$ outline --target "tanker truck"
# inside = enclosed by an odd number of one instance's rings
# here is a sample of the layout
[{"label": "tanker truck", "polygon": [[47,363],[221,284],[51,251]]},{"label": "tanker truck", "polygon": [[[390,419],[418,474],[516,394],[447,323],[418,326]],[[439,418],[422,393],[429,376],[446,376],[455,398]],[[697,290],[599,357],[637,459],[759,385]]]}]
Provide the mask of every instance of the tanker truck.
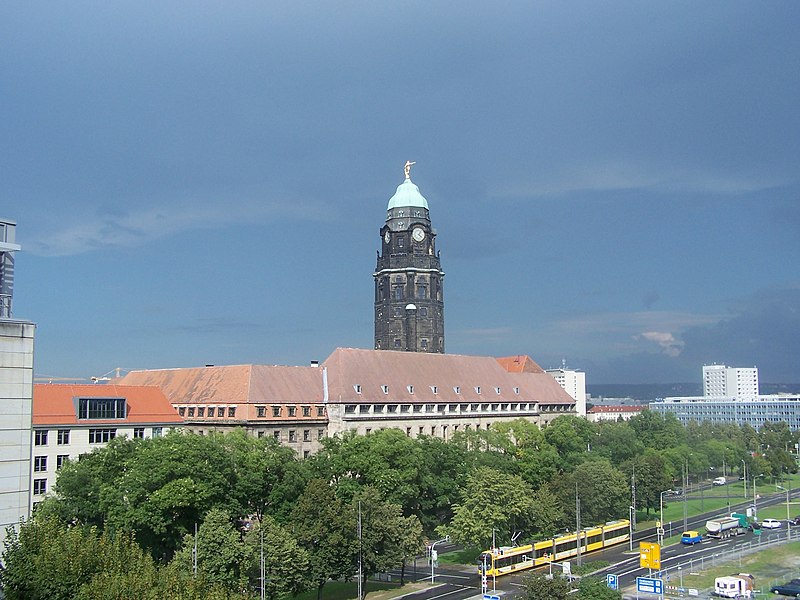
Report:
[{"label": "tanker truck", "polygon": [[724,539],[744,533],[746,533],[740,519],[732,516],[730,517],[721,517],[706,521],[707,537],[719,539]]}]

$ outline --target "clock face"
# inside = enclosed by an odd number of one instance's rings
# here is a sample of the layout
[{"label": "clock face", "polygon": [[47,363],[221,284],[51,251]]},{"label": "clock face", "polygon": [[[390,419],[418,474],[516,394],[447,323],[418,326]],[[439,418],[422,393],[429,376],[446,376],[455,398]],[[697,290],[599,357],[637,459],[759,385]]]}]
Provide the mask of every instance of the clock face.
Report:
[{"label": "clock face", "polygon": [[418,227],[413,230],[412,235],[412,236],[415,241],[419,242],[423,241],[425,237],[425,233],[423,229]]},{"label": "clock face", "polygon": [[390,241],[390,233],[387,231],[384,236],[384,240],[387,245]]}]

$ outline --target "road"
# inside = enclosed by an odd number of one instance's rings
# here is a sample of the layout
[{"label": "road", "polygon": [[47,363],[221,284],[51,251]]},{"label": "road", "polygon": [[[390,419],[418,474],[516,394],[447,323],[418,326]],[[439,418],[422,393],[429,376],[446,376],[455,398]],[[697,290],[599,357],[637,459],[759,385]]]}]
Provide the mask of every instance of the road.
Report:
[{"label": "road", "polygon": [[[657,542],[656,530],[651,528],[633,533],[633,542],[623,544],[592,554],[590,560],[607,562],[610,566],[593,574],[602,577],[609,573],[617,574],[620,589],[635,587],[636,578],[650,575],[647,569],[640,568],[638,548],[641,541]],[[476,569],[461,570],[448,566],[434,568],[434,582],[438,585],[404,596],[409,600],[464,600],[468,598],[481,597],[481,579]],[[707,540],[694,546],[684,546],[678,543],[663,546],[661,550],[661,569],[675,573],[676,566],[709,560],[726,550],[732,550],[737,544],[759,540],[753,533],[749,533],[725,540]],[[523,585],[522,581],[527,572],[488,580],[488,593],[513,597],[521,592]],[[405,572],[408,581],[431,581],[430,565],[423,559],[418,559],[415,572],[413,566]],[[705,521],[721,514],[718,510],[687,518],[687,529],[704,530]],[[787,536],[787,527],[785,522],[779,530],[763,530],[760,539],[761,544]],[[758,509],[783,504],[784,500],[780,495],[758,499]],[[677,523],[665,524],[665,539],[676,536],[683,532],[683,520]],[[731,511],[745,510],[752,502],[739,497],[731,502]],[[544,573],[552,568],[556,573],[561,571],[559,563],[538,570]],[[792,537],[800,538],[800,527],[791,528]],[[440,551],[445,552],[452,548],[445,546]]]}]

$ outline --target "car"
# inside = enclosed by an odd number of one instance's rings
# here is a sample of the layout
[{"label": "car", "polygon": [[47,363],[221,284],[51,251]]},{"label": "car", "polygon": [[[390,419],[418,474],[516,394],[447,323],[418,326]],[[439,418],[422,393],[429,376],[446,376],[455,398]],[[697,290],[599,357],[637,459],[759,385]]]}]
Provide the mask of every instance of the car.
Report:
[{"label": "car", "polygon": [[725,477],[720,476],[720,477],[715,478],[712,483],[712,485],[717,486],[719,486],[726,485],[727,481]]},{"label": "car", "polygon": [[789,524],[795,526],[796,526],[800,525],[800,516],[797,516],[792,519],[789,520]]},{"label": "car", "polygon": [[775,594],[793,597],[800,597],[800,579],[792,579],[792,580],[781,585],[773,586],[770,590],[770,592]]},{"label": "car", "polygon": [[780,520],[770,518],[766,518],[761,523],[761,527],[765,529],[775,529],[780,528],[782,524]]},{"label": "car", "polygon": [[664,492],[667,496],[682,496],[683,494],[683,490],[681,489],[669,489]]},{"label": "car", "polygon": [[683,532],[681,539],[681,544],[686,545],[693,545],[702,542],[703,538],[701,533],[695,530]]}]

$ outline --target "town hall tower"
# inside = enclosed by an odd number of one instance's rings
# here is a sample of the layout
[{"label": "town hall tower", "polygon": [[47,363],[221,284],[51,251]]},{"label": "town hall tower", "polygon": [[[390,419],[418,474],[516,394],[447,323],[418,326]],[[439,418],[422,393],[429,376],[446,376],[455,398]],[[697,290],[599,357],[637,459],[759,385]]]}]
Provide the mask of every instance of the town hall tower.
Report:
[{"label": "town hall tower", "polygon": [[407,162],[405,166],[405,180],[398,187],[388,204],[386,222],[380,230],[381,244],[374,275],[375,287],[375,349],[417,352],[445,353],[444,332],[443,273],[435,246],[436,231],[431,226],[427,201],[410,178],[410,169],[414,162]]}]

